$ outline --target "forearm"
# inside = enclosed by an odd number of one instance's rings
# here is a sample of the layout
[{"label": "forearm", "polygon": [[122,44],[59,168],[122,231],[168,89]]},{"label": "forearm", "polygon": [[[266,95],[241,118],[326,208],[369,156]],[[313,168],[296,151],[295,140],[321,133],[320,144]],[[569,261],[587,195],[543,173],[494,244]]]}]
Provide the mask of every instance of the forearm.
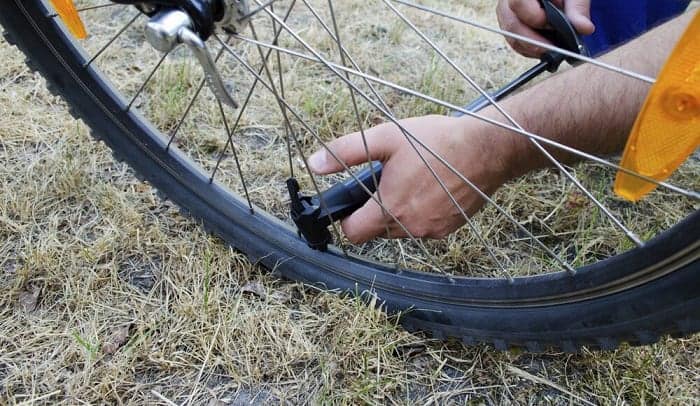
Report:
[{"label": "forearm", "polygon": [[[650,84],[590,64],[586,64],[553,77],[514,96],[502,103],[503,107],[527,130],[575,148],[597,155],[608,155],[621,151],[631,128],[649,90]],[[694,13],[686,13],[601,58],[609,64],[652,77],[656,77]],[[526,138],[489,125],[487,131],[494,131],[510,143],[519,167],[513,174],[517,176],[530,170],[550,165],[549,161]],[[574,162],[576,157],[553,148],[547,149],[563,162]],[[489,108],[484,114],[503,122],[508,122],[493,108]]]}]

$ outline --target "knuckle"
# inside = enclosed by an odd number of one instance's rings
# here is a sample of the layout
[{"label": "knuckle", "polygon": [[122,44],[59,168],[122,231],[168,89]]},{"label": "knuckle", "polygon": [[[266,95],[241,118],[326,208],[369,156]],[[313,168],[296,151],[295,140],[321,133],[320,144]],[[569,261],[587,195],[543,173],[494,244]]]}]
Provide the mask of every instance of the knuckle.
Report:
[{"label": "knuckle", "polygon": [[440,239],[439,234],[438,232],[430,232],[424,237],[428,239],[436,240]]},{"label": "knuckle", "polygon": [[351,243],[356,245],[364,242],[364,239],[359,236],[360,235],[350,234],[351,235],[346,234],[346,236]]},{"label": "knuckle", "polygon": [[351,141],[348,136],[343,136],[332,141],[328,146],[329,150],[333,152],[333,153],[337,153],[337,151],[342,151],[348,148],[350,144]]},{"label": "knuckle", "polygon": [[423,225],[416,225],[408,228],[409,231],[414,237],[419,238],[429,238],[430,232],[428,228]]},{"label": "knuckle", "polygon": [[440,240],[446,238],[450,233],[445,229],[441,229],[432,234],[432,238]]},{"label": "knuckle", "polygon": [[341,227],[342,231],[345,236],[350,242],[354,244],[358,244],[362,242],[361,239],[362,236],[358,229],[349,221],[345,221],[341,223]]},{"label": "knuckle", "polygon": [[440,226],[436,227],[429,233],[428,238],[439,240],[443,239],[448,236],[451,232],[451,226],[447,223],[442,223],[444,224],[440,224]]},{"label": "knuckle", "polygon": [[523,13],[523,11],[527,11],[528,7],[527,1],[521,0],[514,0],[510,1],[509,6],[511,10],[514,14],[519,15]]},{"label": "knuckle", "polygon": [[352,243],[355,244],[359,244],[363,242],[364,242],[362,234],[358,232],[351,227],[343,226],[342,228],[346,238]]}]

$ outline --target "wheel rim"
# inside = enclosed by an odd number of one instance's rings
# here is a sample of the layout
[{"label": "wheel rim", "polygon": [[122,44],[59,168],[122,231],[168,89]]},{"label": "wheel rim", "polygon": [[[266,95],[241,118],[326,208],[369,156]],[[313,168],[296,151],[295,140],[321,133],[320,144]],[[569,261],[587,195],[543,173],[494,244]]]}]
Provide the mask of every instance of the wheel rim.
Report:
[{"label": "wheel rim", "polygon": [[[214,173],[216,174],[217,171],[222,171],[222,173],[226,173],[221,164],[222,160],[218,159],[218,157],[224,156],[226,152],[226,149],[236,145],[236,143],[230,133],[232,128],[236,126],[227,122],[226,115],[222,114],[223,119],[221,123],[225,130],[227,137],[225,146],[222,153],[218,154],[218,156],[214,165]],[[121,27],[117,32],[122,34],[116,36],[116,40],[114,41],[110,40],[107,42],[107,46],[103,46],[95,52],[91,53],[90,62],[100,62],[104,53],[109,50],[110,46],[109,45],[115,42],[133,25],[137,18],[129,17],[128,21],[127,19],[128,24]],[[166,137],[167,141],[167,145],[173,147],[173,143],[176,138],[180,129],[182,128],[184,120],[178,120],[178,123],[170,123],[172,136]],[[144,91],[148,91],[148,87],[142,82],[139,86],[135,96],[129,99],[128,106],[135,106],[137,109],[139,103],[138,98],[142,95]],[[187,148],[191,148],[193,151],[197,148],[201,148],[203,146],[197,144],[189,146],[183,142],[179,144],[180,150],[187,150]],[[164,66],[167,67],[166,58],[158,56],[158,61],[156,65],[157,69]],[[234,166],[239,169],[241,168],[241,163],[239,160],[236,152],[232,152],[232,157],[234,162]],[[87,8],[84,10],[85,12],[89,11],[93,13],[103,11],[111,7],[100,7],[98,8]],[[336,252],[335,255],[346,255],[352,253],[353,249],[348,249],[347,248],[343,251]],[[151,78],[157,79],[158,74],[157,73],[158,69],[149,72],[147,76]],[[248,195],[248,190],[249,188],[245,186],[245,182],[241,180],[241,186],[244,195]],[[294,157],[291,153],[287,158],[291,167],[295,165],[294,161]],[[396,262],[401,262],[405,265],[409,263],[409,260],[404,256],[401,260]],[[694,204],[696,204],[694,200],[690,200],[690,210],[695,208]],[[166,131],[168,128],[168,123],[161,123],[160,127],[166,127]],[[156,88],[152,90],[156,96],[159,89]],[[464,238],[463,234],[452,238]],[[101,71],[108,71],[110,68],[102,68]],[[161,90],[167,91],[170,87],[166,85],[166,88]],[[100,5],[88,5],[87,7],[95,7]],[[233,185],[223,183],[223,186],[231,186]],[[189,109],[188,105],[184,106],[186,111]],[[693,252],[697,252],[697,247],[693,248]],[[420,269],[421,260],[417,261]],[[404,251],[404,248],[397,248],[402,252]],[[449,242],[450,244],[454,244],[456,240],[452,240],[454,241]],[[393,272],[389,267],[384,269]],[[193,85],[192,88],[197,89],[196,82],[194,87]],[[185,64],[182,69],[188,69]],[[698,173],[693,169],[691,176],[692,178],[692,173]],[[419,245],[425,245],[418,242],[414,242]],[[357,248],[357,251],[362,252],[362,249]],[[252,209],[253,206],[248,200],[248,202]],[[440,271],[445,271],[445,269],[441,267]],[[283,203],[282,205],[276,206],[279,207],[284,207]],[[257,206],[261,206],[264,207],[264,203],[263,205],[258,204]],[[281,137],[278,133],[277,137]],[[408,253],[409,257],[412,253]],[[282,23],[279,20],[278,23]],[[235,186],[234,189],[238,189]],[[569,262],[568,260],[563,262]],[[289,142],[288,138],[286,141]],[[271,207],[274,209],[276,207]],[[232,150],[235,151],[235,148]],[[197,161],[197,158],[194,159]],[[691,190],[698,189],[696,188]],[[480,253],[483,255],[483,252]],[[282,127],[286,127],[286,125]],[[200,164],[203,162],[199,162]],[[279,199],[280,201],[283,199]]]}]

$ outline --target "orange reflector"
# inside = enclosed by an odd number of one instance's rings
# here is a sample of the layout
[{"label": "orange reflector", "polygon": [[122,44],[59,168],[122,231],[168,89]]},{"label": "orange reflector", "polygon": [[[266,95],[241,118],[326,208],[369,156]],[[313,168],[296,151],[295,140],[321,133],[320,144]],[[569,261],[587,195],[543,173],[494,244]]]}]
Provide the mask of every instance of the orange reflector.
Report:
[{"label": "orange reflector", "polygon": [[[685,33],[677,45],[653,86],[637,119],[627,143],[621,163],[622,167],[658,181],[666,180],[690,155],[700,144],[700,14],[696,14]],[[616,194],[630,201],[636,201],[656,188],[657,185],[618,170],[614,188]]]},{"label": "orange reflector", "polygon": [[50,0],[52,5],[63,22],[74,36],[79,39],[85,39],[87,35],[86,29],[72,0]]}]

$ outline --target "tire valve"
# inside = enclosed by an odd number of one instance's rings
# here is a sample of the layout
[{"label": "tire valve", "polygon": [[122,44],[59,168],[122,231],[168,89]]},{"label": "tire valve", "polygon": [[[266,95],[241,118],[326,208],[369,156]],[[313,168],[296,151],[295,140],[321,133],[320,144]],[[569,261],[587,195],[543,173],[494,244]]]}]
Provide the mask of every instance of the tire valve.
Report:
[{"label": "tire valve", "polygon": [[356,176],[337,184],[315,196],[306,196],[301,193],[299,183],[294,177],[287,180],[287,186],[290,197],[290,207],[291,217],[298,229],[299,236],[305,240],[310,248],[321,251],[326,251],[329,244],[333,244],[333,237],[328,228],[332,222],[342,220],[364,205],[376,190],[375,177],[378,184],[380,180],[383,167],[381,163],[375,161],[367,168],[359,172]]}]

